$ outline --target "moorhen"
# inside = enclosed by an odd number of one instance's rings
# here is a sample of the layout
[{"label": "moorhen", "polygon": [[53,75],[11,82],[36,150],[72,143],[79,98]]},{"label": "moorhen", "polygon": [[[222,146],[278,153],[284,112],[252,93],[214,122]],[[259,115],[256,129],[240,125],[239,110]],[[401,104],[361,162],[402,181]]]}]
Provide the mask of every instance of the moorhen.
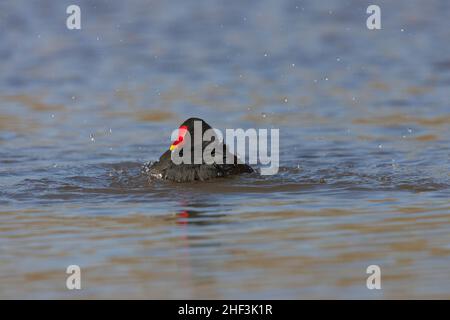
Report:
[{"label": "moorhen", "polygon": [[[153,178],[162,179],[178,182],[189,182],[197,180],[203,181],[215,178],[254,172],[253,169],[248,165],[240,161],[236,155],[229,153],[227,146],[223,142],[219,142],[215,149],[223,148],[223,160],[222,164],[218,163],[206,164],[202,156],[199,164],[195,164],[193,159],[194,153],[194,145],[196,140],[194,136],[194,126],[195,122],[201,123],[202,131],[202,136],[199,141],[202,143],[201,149],[203,154],[204,149],[210,144],[214,142],[217,136],[213,135],[213,139],[209,141],[203,141],[202,137],[206,130],[213,128],[200,118],[189,118],[181,124],[178,130],[178,139],[172,143],[169,149],[161,156],[159,160],[144,167],[144,171]],[[179,152],[179,155],[183,155],[184,142],[186,141],[185,136],[188,131],[190,135],[190,141],[195,142],[190,144],[192,161],[188,164],[186,163],[176,164],[172,161],[171,152]],[[233,163],[226,163],[227,154],[229,159],[233,159]],[[216,155],[213,151],[211,155]]]}]

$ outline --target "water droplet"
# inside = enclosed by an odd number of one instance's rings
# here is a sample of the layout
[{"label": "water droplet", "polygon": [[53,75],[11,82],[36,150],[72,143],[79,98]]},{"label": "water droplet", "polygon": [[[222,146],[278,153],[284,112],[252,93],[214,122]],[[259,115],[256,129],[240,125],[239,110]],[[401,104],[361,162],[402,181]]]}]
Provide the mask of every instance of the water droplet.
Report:
[{"label": "water droplet", "polygon": [[262,117],[265,118],[266,118],[267,114],[266,116],[266,113],[262,112],[264,113],[261,113]]},{"label": "water droplet", "polygon": [[382,147],[382,144],[379,144],[378,147],[380,149],[382,149],[383,145]]},{"label": "water droplet", "polygon": [[90,136],[90,140],[93,142],[95,142],[94,134],[91,133]]},{"label": "water droplet", "polygon": [[288,98],[285,97],[283,100],[285,104],[286,103],[288,102]]}]

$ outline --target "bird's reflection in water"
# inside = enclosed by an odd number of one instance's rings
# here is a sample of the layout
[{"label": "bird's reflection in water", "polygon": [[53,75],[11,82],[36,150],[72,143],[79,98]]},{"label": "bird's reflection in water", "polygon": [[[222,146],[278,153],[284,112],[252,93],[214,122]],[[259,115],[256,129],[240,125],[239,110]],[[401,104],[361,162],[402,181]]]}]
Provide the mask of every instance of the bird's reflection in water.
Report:
[{"label": "bird's reflection in water", "polygon": [[[210,214],[205,210],[197,210],[185,209],[176,213],[175,217],[175,221],[178,226],[179,236],[180,241],[178,265],[182,279],[182,285],[193,290],[204,288],[206,283],[208,288],[216,288],[216,277],[209,276],[217,271],[214,262],[217,257],[205,255],[203,248],[214,246],[218,248],[222,245],[215,239],[210,237],[211,233],[202,230],[216,224],[221,224],[224,214]],[[211,210],[212,206],[203,204],[195,204],[183,202],[181,207],[186,207],[207,208]],[[211,292],[211,296],[216,296],[218,292]]]},{"label": "bird's reflection in water", "polygon": [[212,215],[205,212],[193,210],[182,210],[176,214],[176,220],[177,224],[183,225],[187,225],[187,224],[191,225],[200,226],[212,225],[218,223],[218,219],[224,214],[219,216],[217,215]]},{"label": "bird's reflection in water", "polygon": [[188,219],[190,215],[188,211],[186,210],[183,211],[176,214],[177,216],[177,224],[179,224],[184,225],[188,223]]},{"label": "bird's reflection in water", "polygon": [[[226,217],[226,214],[212,213],[214,206],[207,204],[192,204],[182,203],[181,207],[187,208],[176,212],[176,220],[177,224],[184,225],[193,225],[200,226],[215,225],[219,225],[223,223],[223,218]],[[190,208],[196,208],[196,211]]]}]

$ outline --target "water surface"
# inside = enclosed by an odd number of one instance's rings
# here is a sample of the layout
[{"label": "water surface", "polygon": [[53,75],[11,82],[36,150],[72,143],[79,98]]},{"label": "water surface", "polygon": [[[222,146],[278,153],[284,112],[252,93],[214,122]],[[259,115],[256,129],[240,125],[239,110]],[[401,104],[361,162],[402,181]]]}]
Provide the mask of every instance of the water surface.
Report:
[{"label": "water surface", "polygon": [[[382,30],[372,32],[365,27],[367,2],[361,1],[81,1],[82,31],[67,30],[65,9],[72,1],[5,1],[0,3],[0,221],[0,298],[442,298],[450,298],[450,93],[449,3],[445,1],[378,1],[382,9]],[[251,175],[202,183],[182,184],[150,181],[140,170],[145,161],[154,161],[169,147],[171,131],[189,116],[201,117],[217,128],[280,128],[280,172],[274,176]],[[67,265],[78,264],[82,270],[82,290],[68,291],[65,286]],[[382,290],[366,289],[366,268],[373,263],[382,269]]]}]

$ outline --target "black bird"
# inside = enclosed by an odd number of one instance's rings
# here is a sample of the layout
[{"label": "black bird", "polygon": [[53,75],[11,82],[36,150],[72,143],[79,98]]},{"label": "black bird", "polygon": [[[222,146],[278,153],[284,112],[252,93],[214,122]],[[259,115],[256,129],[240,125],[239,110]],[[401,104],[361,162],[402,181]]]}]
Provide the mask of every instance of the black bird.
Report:
[{"label": "black bird", "polygon": [[[169,180],[179,182],[189,182],[197,180],[203,181],[215,178],[254,172],[252,168],[238,159],[236,155],[229,153],[227,146],[221,142],[217,142],[216,150],[223,149],[223,160],[222,164],[218,163],[206,164],[202,156],[200,164],[194,164],[194,153],[195,141],[198,140],[202,143],[201,147],[202,155],[204,150],[209,144],[214,142],[218,137],[214,135],[210,141],[203,141],[203,134],[209,129],[213,128],[200,118],[189,118],[181,124],[178,130],[178,139],[172,143],[169,149],[162,155],[158,161],[146,166],[144,169],[146,173],[155,178]],[[179,156],[183,156],[186,140],[186,133],[190,134],[191,160],[190,164],[183,163],[179,164],[175,164],[172,160],[171,156],[172,152],[179,152]],[[196,139],[194,135],[194,125],[197,121],[201,125],[202,131],[202,137]],[[233,163],[226,163],[227,154],[229,159],[233,159]],[[216,154],[212,152],[213,157]]]}]

